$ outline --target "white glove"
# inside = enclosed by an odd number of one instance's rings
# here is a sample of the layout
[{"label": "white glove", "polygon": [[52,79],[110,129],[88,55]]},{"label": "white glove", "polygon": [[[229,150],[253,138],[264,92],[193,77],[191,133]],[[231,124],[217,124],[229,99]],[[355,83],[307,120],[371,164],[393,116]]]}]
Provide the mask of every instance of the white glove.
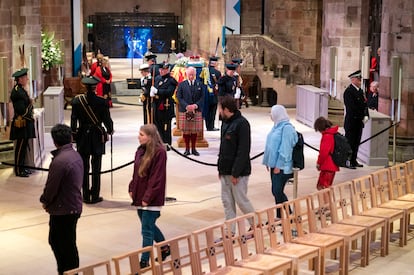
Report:
[{"label": "white glove", "polygon": [[368,116],[364,116],[363,121],[365,123],[367,123],[369,119],[369,117]]},{"label": "white glove", "polygon": [[153,97],[157,94],[158,90],[158,89],[153,86],[152,86],[150,90],[150,97]]},{"label": "white glove", "polygon": [[241,94],[241,90],[238,86],[236,89],[236,91],[234,97],[236,99],[240,99]]}]

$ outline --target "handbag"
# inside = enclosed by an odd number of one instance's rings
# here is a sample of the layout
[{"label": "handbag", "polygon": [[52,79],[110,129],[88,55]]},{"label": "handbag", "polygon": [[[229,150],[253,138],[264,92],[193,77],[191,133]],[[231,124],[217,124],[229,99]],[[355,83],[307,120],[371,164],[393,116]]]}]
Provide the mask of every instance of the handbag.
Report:
[{"label": "handbag", "polygon": [[99,120],[98,120],[90,106],[88,104],[85,95],[81,95],[79,96],[80,102],[86,113],[89,117],[90,119],[95,125],[97,127],[101,134],[101,139],[102,143],[106,143],[109,139],[108,134],[105,129],[105,128],[101,126]]},{"label": "handbag", "polygon": [[194,120],[195,114],[194,112],[188,112],[188,110],[185,114],[187,122],[188,121],[190,121]]}]

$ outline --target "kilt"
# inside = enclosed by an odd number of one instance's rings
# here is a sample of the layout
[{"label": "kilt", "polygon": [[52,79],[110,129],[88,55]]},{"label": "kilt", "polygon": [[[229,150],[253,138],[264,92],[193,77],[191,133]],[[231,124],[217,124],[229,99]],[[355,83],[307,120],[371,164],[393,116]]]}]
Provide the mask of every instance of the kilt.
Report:
[{"label": "kilt", "polygon": [[183,131],[184,134],[195,133],[201,132],[203,129],[203,122],[202,113],[197,111],[196,113],[195,111],[195,115],[193,120],[187,120],[186,117],[186,113],[184,112],[179,112],[179,117],[178,115],[179,123],[179,129]]}]

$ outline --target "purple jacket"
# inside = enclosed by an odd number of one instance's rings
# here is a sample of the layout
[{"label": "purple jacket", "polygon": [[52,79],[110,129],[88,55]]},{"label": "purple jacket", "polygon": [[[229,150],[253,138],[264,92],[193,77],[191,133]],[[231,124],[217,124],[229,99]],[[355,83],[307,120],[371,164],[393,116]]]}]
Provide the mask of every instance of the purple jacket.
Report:
[{"label": "purple jacket", "polygon": [[83,180],[83,162],[78,152],[73,149],[72,144],[67,144],[51,152],[53,158],[49,168],[49,173],[43,193],[40,198],[40,202],[44,204],[47,212],[51,215],[81,214],[82,210],[82,196],[81,191]]},{"label": "purple jacket", "polygon": [[148,206],[160,206],[164,205],[165,200],[166,178],[166,163],[167,157],[165,147],[159,147],[156,151],[154,156],[151,160],[146,176],[142,177],[138,176],[138,171],[141,160],[145,152],[145,146],[139,146],[136,152],[134,166],[133,177],[129,185],[129,192],[132,192],[132,205],[138,206],[142,206],[142,201],[148,202]]}]

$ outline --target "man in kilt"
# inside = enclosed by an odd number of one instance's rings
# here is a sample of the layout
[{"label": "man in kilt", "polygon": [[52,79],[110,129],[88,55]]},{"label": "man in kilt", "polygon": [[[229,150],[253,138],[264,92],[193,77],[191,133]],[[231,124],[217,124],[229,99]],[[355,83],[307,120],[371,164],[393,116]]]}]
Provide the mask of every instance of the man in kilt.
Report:
[{"label": "man in kilt", "polygon": [[185,155],[190,155],[190,142],[191,144],[191,153],[196,156],[200,156],[196,148],[197,133],[203,131],[203,121],[202,114],[204,98],[204,91],[202,82],[196,78],[196,69],[193,67],[187,67],[186,72],[187,80],[181,82],[178,87],[177,93],[177,97],[179,104],[179,116],[178,116],[180,128],[182,130],[186,148],[184,154]]}]

